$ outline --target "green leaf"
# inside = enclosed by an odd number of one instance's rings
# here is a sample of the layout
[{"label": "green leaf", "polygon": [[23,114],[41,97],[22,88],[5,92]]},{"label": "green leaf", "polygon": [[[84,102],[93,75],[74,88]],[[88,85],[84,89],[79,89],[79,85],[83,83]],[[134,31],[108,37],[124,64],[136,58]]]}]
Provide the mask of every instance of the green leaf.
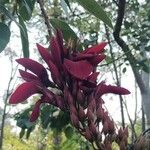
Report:
[{"label": "green leaf", "polygon": [[20,140],[24,135],[25,133],[25,129],[21,129],[19,136]]},{"label": "green leaf", "polygon": [[110,19],[107,15],[106,13],[100,5],[94,0],[76,0],[81,6],[92,14],[96,17],[100,19],[101,20],[110,27],[113,28],[113,26]]},{"label": "green leaf", "polygon": [[4,50],[8,43],[10,39],[10,30],[8,26],[3,23],[0,22],[0,52],[2,52]]},{"label": "green leaf", "polygon": [[[21,27],[20,29],[21,40],[22,44],[23,56],[25,57],[29,57],[29,46],[28,35],[27,31],[26,26],[22,18],[20,17],[22,16],[18,16],[20,25],[23,27],[24,33],[24,34],[21,32],[22,31]],[[25,36],[23,35],[25,34]]]},{"label": "green leaf", "polygon": [[67,16],[68,19],[69,17],[68,8],[66,2],[63,0],[61,0],[61,5]]},{"label": "green leaf", "polygon": [[78,38],[74,31],[72,30],[68,24],[63,21],[59,19],[53,18],[55,19],[50,19],[50,22],[52,26],[56,29],[60,29],[63,33],[65,41],[67,41],[71,39],[77,42],[78,40]]},{"label": "green leaf", "polygon": [[23,1],[19,1],[19,13],[23,19],[24,21],[29,20],[30,20],[31,16],[32,18],[32,14],[34,7],[34,5],[36,0],[21,0]]},{"label": "green leaf", "polygon": [[80,45],[79,41],[80,41],[76,34],[70,27],[67,23],[59,19],[53,18],[54,19],[50,19],[50,22],[51,24],[56,30],[59,29],[63,32],[63,35],[66,42],[69,42],[71,40],[73,43],[72,44],[73,49],[74,47],[80,51],[82,50],[82,45],[83,47],[82,42]]},{"label": "green leaf", "polygon": [[[4,6],[5,5],[0,4],[0,13],[2,13],[7,16],[10,20],[15,22],[18,27],[19,27],[21,31],[25,38],[26,35],[26,32],[25,32],[23,27],[17,22],[15,18]],[[26,36],[26,38],[27,38],[27,37]]]},{"label": "green leaf", "polygon": [[65,135],[68,139],[71,138],[74,132],[72,127],[71,126],[67,126],[64,131]]},{"label": "green leaf", "polygon": [[29,139],[31,133],[34,129],[35,127],[36,126],[32,127],[28,129],[27,128],[26,135],[26,139]]}]

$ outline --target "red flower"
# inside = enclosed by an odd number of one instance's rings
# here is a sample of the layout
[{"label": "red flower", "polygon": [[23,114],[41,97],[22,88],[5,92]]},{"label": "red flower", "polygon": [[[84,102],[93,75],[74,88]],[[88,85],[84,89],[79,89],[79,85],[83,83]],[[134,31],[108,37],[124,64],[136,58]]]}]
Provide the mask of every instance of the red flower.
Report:
[{"label": "red flower", "polygon": [[[115,133],[115,128],[113,120],[108,116],[108,112],[103,108],[104,102],[101,97],[104,94],[110,93],[123,95],[131,93],[127,89],[120,87],[109,85],[108,86],[105,82],[97,83],[97,78],[100,73],[95,71],[97,66],[105,57],[104,53],[104,48],[107,43],[103,42],[99,44],[86,49],[81,52],[70,50],[64,47],[62,33],[57,30],[56,36],[51,39],[49,48],[45,48],[39,44],[36,45],[42,58],[46,63],[48,68],[47,69],[41,64],[31,59],[27,58],[23,58],[16,60],[17,62],[25,68],[25,71],[19,70],[21,77],[26,81],[18,87],[10,97],[9,103],[14,104],[20,103],[24,101],[32,95],[37,93],[42,95],[40,99],[36,102],[31,115],[30,121],[35,121],[38,117],[40,113],[40,107],[42,103],[48,103],[57,107],[64,111],[66,111],[69,113],[71,122],[80,132],[83,135],[90,141],[96,141],[101,143],[100,136],[105,136],[109,134],[111,135]],[[126,134],[125,137],[127,137],[127,133],[120,130],[118,134],[119,140],[122,136],[122,134]],[[103,127],[101,132],[99,130],[99,126],[101,122]],[[109,147],[112,141],[108,141],[108,142],[105,146]],[[51,77],[47,74],[49,70]]]}]

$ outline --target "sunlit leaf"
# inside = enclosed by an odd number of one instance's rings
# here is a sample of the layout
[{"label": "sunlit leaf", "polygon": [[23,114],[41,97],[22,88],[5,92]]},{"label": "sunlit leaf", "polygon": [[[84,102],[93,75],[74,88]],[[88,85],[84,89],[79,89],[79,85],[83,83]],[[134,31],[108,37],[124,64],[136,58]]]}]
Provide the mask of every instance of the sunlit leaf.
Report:
[{"label": "sunlit leaf", "polygon": [[3,6],[5,5],[0,4],[0,13],[2,13],[7,16],[10,20],[15,22],[18,27],[20,28],[21,32],[24,36],[26,38],[27,38],[26,35],[26,31],[24,31],[24,28],[17,22],[15,18],[9,11],[10,10],[5,9],[7,8]]},{"label": "sunlit leaf", "polygon": [[77,35],[75,33],[70,27],[68,24],[63,21],[59,19],[57,19],[53,18],[55,19],[50,19],[50,22],[55,29],[59,29],[62,30],[63,34],[65,40],[68,41],[69,39],[73,39],[75,41],[79,40],[78,39]]},{"label": "sunlit leaf", "polygon": [[92,14],[96,17],[100,19],[101,20],[110,27],[113,28],[110,18],[108,17],[106,13],[100,5],[94,0],[76,0],[81,6]]},{"label": "sunlit leaf", "polygon": [[21,0],[23,1],[19,1],[19,12],[24,21],[26,20],[30,20],[30,19],[32,15],[33,10],[34,8],[35,0]]},{"label": "sunlit leaf", "polygon": [[[24,57],[29,57],[29,46],[28,35],[27,31],[26,26],[22,18],[20,17],[22,16],[18,16],[19,18],[19,22],[22,27],[24,31],[24,34],[21,32],[22,29],[20,28],[20,32],[22,45],[22,49]],[[25,36],[23,35],[25,34]]]}]

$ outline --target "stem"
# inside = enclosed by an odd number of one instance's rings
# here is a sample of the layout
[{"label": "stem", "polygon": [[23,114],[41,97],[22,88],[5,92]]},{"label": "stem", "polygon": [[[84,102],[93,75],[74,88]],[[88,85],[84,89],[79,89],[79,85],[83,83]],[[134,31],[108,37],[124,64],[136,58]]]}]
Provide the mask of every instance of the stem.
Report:
[{"label": "stem", "polygon": [[11,93],[9,92],[13,90],[10,90],[11,83],[15,74],[17,69],[14,70],[13,68],[13,64],[11,59],[11,65],[12,63],[11,67],[12,65],[10,79],[9,80],[7,89],[6,96],[4,100],[4,108],[2,116],[2,120],[1,127],[0,132],[1,130],[0,135],[0,150],[2,150],[3,144],[4,130],[5,121],[6,117],[7,113],[6,115],[7,102],[8,98],[10,95]]},{"label": "stem", "polygon": [[37,0],[37,1],[39,4],[41,11],[42,14],[45,21],[45,24],[47,27],[49,38],[52,36],[50,23],[49,22],[49,18],[46,11],[45,12],[44,5],[44,1],[42,0]]},{"label": "stem", "polygon": [[[115,60],[114,53],[113,55],[112,47],[110,43],[110,40],[108,28],[107,28],[105,24],[106,37],[107,36],[109,46],[110,50],[111,58],[112,58],[112,62],[115,74],[116,78],[117,86],[120,86],[119,75],[118,77],[117,67],[114,60]],[[119,95],[120,103],[121,110],[122,122],[122,127],[125,128],[125,121],[124,112],[123,103],[123,99],[121,95]]]}]

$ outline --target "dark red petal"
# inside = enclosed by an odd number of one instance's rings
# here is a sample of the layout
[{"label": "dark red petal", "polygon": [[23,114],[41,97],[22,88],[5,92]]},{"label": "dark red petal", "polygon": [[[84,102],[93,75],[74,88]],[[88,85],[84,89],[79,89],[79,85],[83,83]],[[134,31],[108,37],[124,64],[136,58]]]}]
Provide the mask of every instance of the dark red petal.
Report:
[{"label": "dark red petal", "polygon": [[88,48],[84,51],[81,53],[86,53],[87,54],[92,53],[92,54],[96,53],[97,54],[105,52],[104,51],[104,47],[108,44],[105,42],[103,42],[97,45],[91,46],[93,47]]},{"label": "dark red petal", "polygon": [[63,35],[61,31],[59,30],[57,30],[56,33],[56,38],[59,44],[59,47],[61,51],[61,55],[64,51],[65,52],[63,45]]},{"label": "dark red petal", "polygon": [[31,82],[27,82],[22,84],[21,84],[10,97],[9,102],[11,104],[16,104],[20,103],[24,101],[32,95],[36,93],[39,93],[39,88],[34,84],[36,83]]},{"label": "dark red petal", "polygon": [[20,69],[19,70],[21,76],[25,81],[30,82],[34,80],[38,81],[40,79],[38,77],[28,72],[24,71]]},{"label": "dark red petal", "polygon": [[99,97],[103,95],[104,94],[110,93],[122,95],[130,94],[130,93],[127,89],[120,87],[109,85],[107,85],[103,82],[101,82],[98,86],[98,88],[96,92],[96,93],[98,96]]},{"label": "dark red petal", "polygon": [[89,82],[96,83],[97,82],[97,78],[99,74],[99,72],[95,72],[91,74],[87,79]]},{"label": "dark red petal", "polygon": [[33,109],[30,117],[30,121],[32,122],[36,121],[39,116],[40,112],[40,106],[42,102],[41,101],[40,99],[39,101],[37,101]]},{"label": "dark red petal", "polygon": [[49,60],[53,59],[51,57],[51,55],[48,50],[39,44],[37,44],[37,48],[38,48],[40,54],[46,63],[48,64]]},{"label": "dark red petal", "polygon": [[22,59],[17,59],[16,61],[27,69],[34,73],[35,74],[40,78],[46,78],[47,77],[48,78],[47,72],[43,65],[42,65],[39,63],[31,59],[27,58],[20,58]]},{"label": "dark red petal", "polygon": [[74,61],[86,59],[93,57],[95,56],[92,54],[88,54],[84,53],[86,54],[81,53],[77,53],[79,54],[76,54],[75,58],[74,56],[73,59]]},{"label": "dark red petal", "polygon": [[54,63],[50,60],[48,63],[49,69],[50,69],[52,78],[54,82],[60,86],[62,86],[61,81],[62,81],[59,70],[58,69],[55,64],[52,64]]},{"label": "dark red petal", "polygon": [[53,37],[52,38],[50,42],[51,53],[53,58],[54,61],[55,59],[55,62],[60,68],[62,63],[61,54],[61,50],[58,43],[57,38]]},{"label": "dark red petal", "polygon": [[64,65],[68,72],[73,76],[80,79],[84,79],[88,77],[92,71],[93,69],[92,65],[87,62],[86,60],[74,62],[67,59],[64,60]]},{"label": "dark red petal", "polygon": [[98,55],[94,57],[89,59],[88,59],[90,63],[94,66],[97,66],[101,61],[105,59],[106,56],[104,55]]}]

